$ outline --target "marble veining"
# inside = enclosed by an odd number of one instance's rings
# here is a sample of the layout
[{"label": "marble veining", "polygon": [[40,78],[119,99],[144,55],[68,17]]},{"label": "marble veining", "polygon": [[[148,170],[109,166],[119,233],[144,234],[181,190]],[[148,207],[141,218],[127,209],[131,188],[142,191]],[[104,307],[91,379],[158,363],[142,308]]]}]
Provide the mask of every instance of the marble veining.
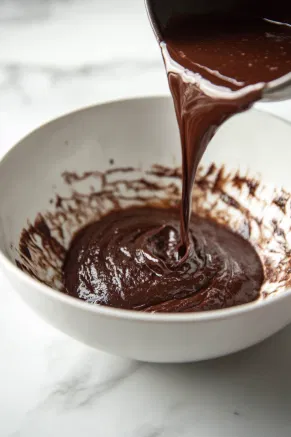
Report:
[{"label": "marble veining", "polygon": [[[28,309],[14,293],[7,281],[0,272],[1,293],[0,320],[0,437],[51,437],[55,436],[150,437],[289,437],[291,426],[290,410],[291,396],[291,383],[290,379],[291,351],[289,347],[291,332],[290,327],[258,346],[232,356],[207,362],[182,365],[154,365],[134,362],[93,350],[62,334],[42,321]],[[0,156],[25,134],[50,119],[80,107],[109,99],[140,95],[169,93],[158,48],[148,24],[142,0],[17,0],[1,0],[0,8]],[[260,107],[291,120],[291,101]],[[121,31],[117,42],[111,30],[111,24]]]},{"label": "marble veining", "polygon": [[[92,351],[93,358],[88,353],[74,370],[73,374],[57,382],[53,390],[42,403],[45,406],[57,404],[62,404],[64,409],[72,409],[82,407],[86,407],[93,404],[103,396],[108,394],[120,384],[124,384],[126,380],[141,368],[142,364],[134,362],[125,363],[121,362],[116,372],[111,362],[108,369],[110,373],[103,380],[102,376],[102,372],[95,374],[94,355]],[[95,377],[98,380],[94,381]]]}]

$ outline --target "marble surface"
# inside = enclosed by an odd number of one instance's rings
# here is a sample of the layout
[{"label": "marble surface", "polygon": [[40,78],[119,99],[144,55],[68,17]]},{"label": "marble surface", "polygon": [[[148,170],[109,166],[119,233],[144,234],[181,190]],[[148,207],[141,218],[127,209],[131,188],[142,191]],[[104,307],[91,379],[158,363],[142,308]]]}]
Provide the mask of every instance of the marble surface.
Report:
[{"label": "marble surface", "polygon": [[[239,437],[289,437],[291,433],[291,384],[289,375],[291,363],[291,326],[258,346],[232,356],[208,362],[184,365],[153,365],[129,361],[93,350],[61,334],[35,316],[16,296],[4,277],[0,275],[1,293],[0,318],[0,437],[49,437],[61,435],[76,437],[80,435],[110,437]],[[168,93],[159,51],[147,21],[142,0],[0,0],[0,155],[4,153],[25,134],[50,119],[77,108],[104,100],[137,95]],[[291,120],[291,101],[262,107]]]}]

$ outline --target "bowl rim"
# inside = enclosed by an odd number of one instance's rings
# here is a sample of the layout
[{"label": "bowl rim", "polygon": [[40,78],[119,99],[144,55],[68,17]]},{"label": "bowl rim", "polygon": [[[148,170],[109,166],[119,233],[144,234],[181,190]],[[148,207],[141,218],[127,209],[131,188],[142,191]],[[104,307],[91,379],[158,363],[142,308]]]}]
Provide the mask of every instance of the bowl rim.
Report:
[{"label": "bowl rim", "polygon": [[[201,312],[177,313],[150,313],[127,309],[123,309],[87,303],[87,302],[63,293],[40,282],[18,268],[3,252],[0,247],[0,266],[2,265],[6,271],[12,275],[16,276],[20,283],[23,282],[26,286],[34,288],[47,297],[80,310],[85,311],[105,317],[143,322],[168,323],[191,323],[201,321],[207,321],[222,320],[242,315],[246,313],[258,310],[274,303],[285,299],[291,295],[291,288],[282,293],[276,293],[269,298],[265,299],[261,297],[253,302],[248,303],[223,309],[213,310]],[[99,107],[137,101],[171,100],[170,96],[166,94],[161,95],[139,96],[108,100],[95,104],[82,107],[64,114],[42,124],[22,138],[5,153],[0,158],[0,172],[1,167],[14,149],[21,146],[21,144],[36,132],[51,124],[76,114]],[[255,107],[252,110],[273,118],[277,119],[285,123],[291,127],[291,122],[279,116]]]}]

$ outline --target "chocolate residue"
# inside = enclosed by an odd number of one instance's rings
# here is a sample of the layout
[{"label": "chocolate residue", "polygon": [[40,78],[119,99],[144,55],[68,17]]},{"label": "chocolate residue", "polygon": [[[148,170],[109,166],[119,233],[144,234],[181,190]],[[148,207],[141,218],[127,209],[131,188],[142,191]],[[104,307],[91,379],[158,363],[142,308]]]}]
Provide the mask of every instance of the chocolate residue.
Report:
[{"label": "chocolate residue", "polygon": [[[73,236],[78,230],[113,210],[135,206],[154,206],[170,208],[179,206],[181,195],[181,169],[155,166],[145,171],[130,169],[111,169],[105,173],[91,172],[81,175],[66,172],[63,176],[66,190],[70,188],[70,195],[65,196],[61,194],[61,189],[54,200],[54,205],[37,216],[34,222],[23,229],[19,245],[19,255],[16,262],[19,267],[33,277],[57,290],[64,291],[62,269],[66,253]],[[264,186],[257,180],[233,171],[227,171],[224,167],[218,168],[213,163],[208,167],[198,169],[192,200],[193,211],[201,217],[209,218],[228,227],[251,242],[259,255],[263,265],[265,278],[261,291],[262,298],[276,292],[281,292],[291,285],[291,244],[290,237],[291,219],[290,196],[286,191]],[[277,205],[280,198],[284,199],[284,208]],[[256,188],[250,190],[250,186]]]},{"label": "chocolate residue", "polygon": [[283,190],[282,191],[278,197],[273,200],[274,204],[278,206],[282,211],[284,214],[286,211],[286,206],[290,196],[288,193]]}]

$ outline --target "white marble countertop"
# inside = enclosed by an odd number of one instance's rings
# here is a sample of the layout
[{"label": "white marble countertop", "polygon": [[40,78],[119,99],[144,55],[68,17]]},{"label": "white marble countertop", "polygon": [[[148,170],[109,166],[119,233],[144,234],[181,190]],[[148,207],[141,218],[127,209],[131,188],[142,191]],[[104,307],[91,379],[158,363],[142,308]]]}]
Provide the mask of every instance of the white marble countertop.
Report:
[{"label": "white marble countertop", "polygon": [[[258,346],[232,356],[208,362],[184,365],[153,365],[133,362],[93,350],[61,334],[35,316],[16,296],[4,277],[0,276],[1,291],[0,320],[0,437],[102,436],[109,437],[291,437],[291,385],[290,376],[291,354],[291,326]],[[103,100],[138,95],[167,93],[168,89],[159,51],[147,21],[142,0],[0,0],[0,155],[24,135],[47,120],[85,105],[90,105]],[[291,119],[291,102],[268,105],[265,109]]]}]

